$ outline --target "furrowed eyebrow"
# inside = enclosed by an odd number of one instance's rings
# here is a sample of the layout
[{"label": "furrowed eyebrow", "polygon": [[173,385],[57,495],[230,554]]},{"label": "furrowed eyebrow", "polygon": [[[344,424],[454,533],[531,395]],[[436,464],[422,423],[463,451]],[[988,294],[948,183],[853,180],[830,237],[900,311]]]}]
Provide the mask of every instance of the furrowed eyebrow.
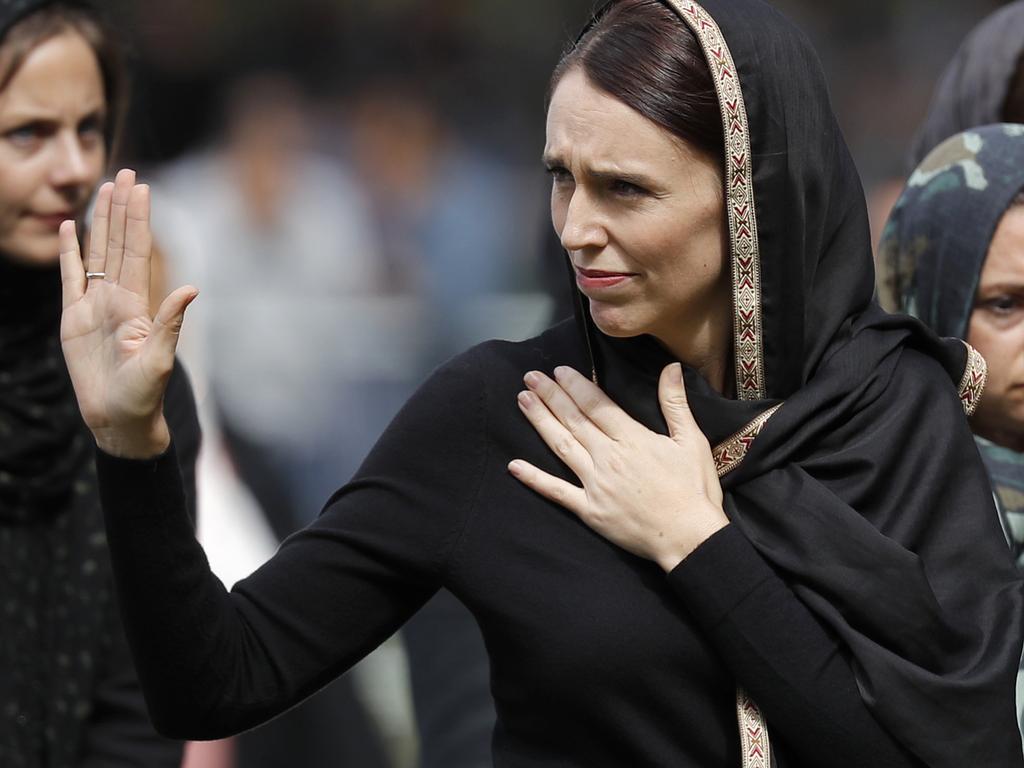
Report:
[{"label": "furrowed eyebrow", "polygon": [[[589,168],[584,171],[589,176],[600,181],[620,181],[646,188],[652,188],[656,186],[655,180],[642,174],[630,172]],[[551,155],[543,155],[542,162],[546,168],[561,168],[567,166],[561,158]]]},{"label": "furrowed eyebrow", "polygon": [[641,174],[635,173],[606,170],[593,170],[588,170],[588,174],[594,178],[603,181],[620,181],[646,188],[651,188],[655,186],[654,180]]}]

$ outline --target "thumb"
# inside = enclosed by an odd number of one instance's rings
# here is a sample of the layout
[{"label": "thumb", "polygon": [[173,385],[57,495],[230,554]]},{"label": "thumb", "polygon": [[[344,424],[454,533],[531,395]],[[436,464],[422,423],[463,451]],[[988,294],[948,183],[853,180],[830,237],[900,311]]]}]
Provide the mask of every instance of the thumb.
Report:
[{"label": "thumb", "polygon": [[687,399],[681,363],[673,363],[663,369],[659,382],[659,400],[669,431],[669,435],[673,438],[693,428],[695,424]]},{"label": "thumb", "polygon": [[153,331],[149,340],[152,347],[151,354],[155,355],[159,363],[164,364],[169,369],[172,365],[178,339],[183,322],[185,310],[198,295],[198,290],[192,286],[184,286],[176,290],[166,297],[160,306],[154,319]]}]

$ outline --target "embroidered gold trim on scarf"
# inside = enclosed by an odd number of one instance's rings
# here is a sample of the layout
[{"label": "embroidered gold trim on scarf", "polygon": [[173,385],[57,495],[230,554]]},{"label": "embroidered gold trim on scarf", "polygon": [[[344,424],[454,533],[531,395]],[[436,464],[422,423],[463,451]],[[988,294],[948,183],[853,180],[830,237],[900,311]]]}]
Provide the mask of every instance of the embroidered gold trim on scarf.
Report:
[{"label": "embroidered gold trim on scarf", "polygon": [[742,745],[742,768],[770,768],[770,741],[763,717],[759,709],[742,688],[737,690],[737,713]]},{"label": "embroidered gold trim on scarf", "polygon": [[717,24],[707,11],[691,0],[665,0],[695,33],[702,47],[716,86],[722,116],[725,141],[725,188],[730,237],[733,285],[734,327],[734,347],[737,397],[741,400],[758,400],[766,398],[762,323],[760,258],[755,207],[749,125],[737,69],[725,40]]},{"label": "embroidered gold trim on scarf", "polygon": [[722,477],[734,469],[742,462],[750,446],[774,413],[780,408],[782,403],[767,410],[749,423],[739,431],[716,446],[712,452],[718,475]]},{"label": "embroidered gold trim on scarf", "polygon": [[958,393],[965,412],[967,416],[972,416],[976,410],[983,394],[987,379],[987,363],[981,354],[970,345],[964,342],[968,352],[968,356],[963,377],[958,388]]}]

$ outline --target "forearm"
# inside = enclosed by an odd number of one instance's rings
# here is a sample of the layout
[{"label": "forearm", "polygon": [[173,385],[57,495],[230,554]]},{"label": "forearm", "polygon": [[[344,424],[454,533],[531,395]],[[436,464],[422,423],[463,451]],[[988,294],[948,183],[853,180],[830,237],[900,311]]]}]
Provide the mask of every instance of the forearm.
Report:
[{"label": "forearm", "polygon": [[228,691],[220,675],[227,674],[233,654],[232,646],[241,641],[241,628],[222,585],[210,571],[203,551],[195,539],[187,513],[180,473],[172,446],[167,453],[147,461],[121,461],[99,451],[97,455],[100,488],[125,631],[134,652],[136,666],[154,722],[160,732],[176,738],[216,737],[245,726],[230,699],[244,697],[245,691]]},{"label": "forearm", "polygon": [[906,752],[875,719],[862,699],[845,650],[756,551],[736,526],[728,526],[711,537],[668,575],[672,585],[746,691],[759,706],[776,744],[805,763],[818,764],[827,756],[830,767],[918,768],[922,764]]}]

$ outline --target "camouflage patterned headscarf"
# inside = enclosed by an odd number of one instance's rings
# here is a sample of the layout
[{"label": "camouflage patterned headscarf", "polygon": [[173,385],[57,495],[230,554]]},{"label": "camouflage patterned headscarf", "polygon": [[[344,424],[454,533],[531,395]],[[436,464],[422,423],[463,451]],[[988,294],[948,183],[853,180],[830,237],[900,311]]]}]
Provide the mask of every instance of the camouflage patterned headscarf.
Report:
[{"label": "camouflage patterned headscarf", "polygon": [[881,289],[884,300],[919,318],[941,336],[965,338],[983,263],[997,226],[1014,198],[1024,187],[1024,125],[1000,124],[971,129],[951,137],[930,152],[913,172],[884,229],[880,246],[880,258],[888,276]]}]

